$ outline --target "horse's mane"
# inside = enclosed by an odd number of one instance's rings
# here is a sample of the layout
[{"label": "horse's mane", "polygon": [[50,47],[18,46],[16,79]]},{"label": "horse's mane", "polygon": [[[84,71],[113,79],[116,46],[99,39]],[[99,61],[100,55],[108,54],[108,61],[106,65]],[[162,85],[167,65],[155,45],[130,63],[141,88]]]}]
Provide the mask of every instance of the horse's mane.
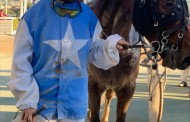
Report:
[{"label": "horse's mane", "polygon": [[121,4],[122,6],[122,11],[127,12],[130,16],[132,13],[133,6],[133,2],[132,2],[133,0],[94,0],[95,4],[94,2],[95,5],[93,9],[94,9],[94,11],[98,17],[100,17],[104,11],[109,5],[109,9],[113,10],[112,11],[112,12],[117,11]]}]

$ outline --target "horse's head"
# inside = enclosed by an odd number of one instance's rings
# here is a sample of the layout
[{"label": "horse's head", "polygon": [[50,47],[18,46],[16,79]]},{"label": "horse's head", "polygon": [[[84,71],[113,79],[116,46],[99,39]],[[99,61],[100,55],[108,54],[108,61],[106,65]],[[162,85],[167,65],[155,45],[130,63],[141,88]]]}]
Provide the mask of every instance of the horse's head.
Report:
[{"label": "horse's head", "polygon": [[150,43],[154,46],[154,50],[153,51],[157,53],[161,56],[163,60],[162,65],[169,68],[174,69],[186,69],[190,64],[190,26],[188,18],[189,15],[186,1],[180,0],[135,0],[133,18],[133,23],[135,27],[141,34],[147,38]]}]

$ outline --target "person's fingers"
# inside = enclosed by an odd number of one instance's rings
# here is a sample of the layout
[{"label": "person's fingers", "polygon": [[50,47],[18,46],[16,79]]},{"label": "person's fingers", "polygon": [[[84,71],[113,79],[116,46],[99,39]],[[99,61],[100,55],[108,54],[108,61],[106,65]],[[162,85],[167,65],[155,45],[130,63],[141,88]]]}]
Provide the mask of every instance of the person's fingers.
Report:
[{"label": "person's fingers", "polygon": [[123,48],[124,47],[119,44],[117,44],[116,47],[117,49],[122,50]]},{"label": "person's fingers", "polygon": [[21,120],[24,120],[25,112],[26,111],[23,111],[21,116]]},{"label": "person's fingers", "polygon": [[24,121],[27,122],[33,122],[32,112],[29,112],[25,114]]},{"label": "person's fingers", "polygon": [[29,113],[28,118],[28,122],[33,122],[33,120],[32,113]]},{"label": "person's fingers", "polygon": [[120,51],[121,50],[123,49],[123,45],[122,47],[124,41],[123,38],[121,41],[120,39],[117,43],[117,47]]},{"label": "person's fingers", "polygon": [[25,109],[27,110],[23,110],[22,115],[22,120],[25,122],[33,122],[34,120],[33,115],[32,117],[33,113],[37,110],[33,109]]},{"label": "person's fingers", "polygon": [[28,119],[29,114],[30,113],[26,112],[24,118],[24,122],[29,122]]},{"label": "person's fingers", "polygon": [[119,40],[117,43],[116,48],[120,50],[124,49],[125,46],[129,46],[129,43],[122,39],[123,40]]}]

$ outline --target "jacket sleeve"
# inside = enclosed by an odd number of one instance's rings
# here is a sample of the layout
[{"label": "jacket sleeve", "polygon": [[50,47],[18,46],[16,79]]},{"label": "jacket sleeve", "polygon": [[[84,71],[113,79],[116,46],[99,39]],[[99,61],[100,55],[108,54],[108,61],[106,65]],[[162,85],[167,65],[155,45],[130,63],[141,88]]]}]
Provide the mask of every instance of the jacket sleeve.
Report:
[{"label": "jacket sleeve", "polygon": [[26,20],[21,20],[18,27],[17,32],[15,36],[13,59],[12,61],[11,80],[7,84],[8,87],[16,98],[18,100],[15,106],[21,110],[29,108],[32,108],[37,109],[37,105],[39,100],[39,89],[35,79],[32,75],[33,75],[33,69],[31,64],[33,52],[33,40],[31,36],[27,25],[25,21]]},{"label": "jacket sleeve", "polygon": [[[119,53],[116,47],[116,43],[121,39],[123,38],[117,34],[109,36],[109,38],[108,36],[106,40],[104,40],[99,38],[99,33],[97,33],[93,36],[92,40],[93,38],[92,42],[93,42],[91,47],[90,54],[90,62],[94,64],[96,67],[101,68],[105,70],[106,70],[118,64],[119,62]],[[97,26],[99,26],[98,24]]]},{"label": "jacket sleeve", "polygon": [[[89,58],[90,63],[93,63],[96,67],[101,68],[106,70],[118,64],[119,62],[119,53],[117,47],[116,49],[116,44],[120,39],[124,39],[122,37],[117,34],[109,36],[108,36],[106,40],[102,39],[99,37],[102,30],[101,24],[100,23],[97,19],[95,15],[92,12],[91,15],[92,20],[90,23],[91,32],[93,32],[92,37],[92,43],[90,53],[90,60]],[[98,21],[93,21],[96,20]]]}]

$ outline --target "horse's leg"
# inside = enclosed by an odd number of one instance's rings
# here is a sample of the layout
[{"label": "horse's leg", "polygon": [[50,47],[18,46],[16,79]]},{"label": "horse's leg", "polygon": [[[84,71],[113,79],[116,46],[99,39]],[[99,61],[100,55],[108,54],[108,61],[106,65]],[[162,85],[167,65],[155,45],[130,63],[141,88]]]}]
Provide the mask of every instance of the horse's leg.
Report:
[{"label": "horse's leg", "polygon": [[105,97],[105,105],[103,113],[101,118],[101,122],[108,122],[109,118],[110,108],[111,101],[112,99],[115,95],[114,96],[114,91],[112,89],[108,89],[106,92]]},{"label": "horse's leg", "polygon": [[134,85],[129,85],[125,87],[124,87],[120,90],[116,92],[116,95],[118,100],[117,105],[117,118],[116,122],[125,122],[126,115],[131,101],[133,95],[135,90],[135,83],[132,84]]},{"label": "horse's leg", "polygon": [[89,105],[90,117],[89,121],[90,119],[90,122],[100,122],[99,114],[100,106],[100,102],[102,91],[98,89],[98,85],[89,85]]}]

